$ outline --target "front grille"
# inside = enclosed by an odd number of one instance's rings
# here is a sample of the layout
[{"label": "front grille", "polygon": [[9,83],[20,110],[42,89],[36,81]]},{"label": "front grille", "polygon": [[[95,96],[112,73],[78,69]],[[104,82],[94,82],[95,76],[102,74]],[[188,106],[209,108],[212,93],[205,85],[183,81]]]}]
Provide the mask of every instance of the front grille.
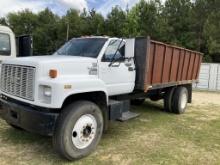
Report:
[{"label": "front grille", "polygon": [[22,98],[33,101],[34,99],[34,89],[35,71],[35,67],[27,66],[16,65],[6,64],[2,64],[1,77],[1,90],[6,93]]}]

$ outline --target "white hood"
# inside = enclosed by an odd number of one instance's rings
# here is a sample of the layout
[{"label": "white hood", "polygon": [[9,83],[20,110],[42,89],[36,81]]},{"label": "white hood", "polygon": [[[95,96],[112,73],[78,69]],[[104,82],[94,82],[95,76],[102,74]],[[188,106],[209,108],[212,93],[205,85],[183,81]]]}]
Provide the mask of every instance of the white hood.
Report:
[{"label": "white hood", "polygon": [[91,67],[93,66],[97,66],[97,59],[93,58],[83,57],[79,57],[60,55],[52,55],[48,56],[42,56],[22,57],[3,61],[3,63],[28,66],[35,66],[40,77],[44,76],[48,77],[48,73],[50,69],[57,69],[59,75],[74,75],[72,74],[79,75],[88,75]]},{"label": "white hood", "polygon": [[71,62],[81,62],[96,61],[96,59],[87,57],[82,57],[59,55],[49,55],[45,56],[39,56],[23,57],[16,58],[9,60],[5,60],[6,63],[19,63],[28,62],[37,64],[44,63],[49,63],[60,62],[60,63],[68,61]]}]

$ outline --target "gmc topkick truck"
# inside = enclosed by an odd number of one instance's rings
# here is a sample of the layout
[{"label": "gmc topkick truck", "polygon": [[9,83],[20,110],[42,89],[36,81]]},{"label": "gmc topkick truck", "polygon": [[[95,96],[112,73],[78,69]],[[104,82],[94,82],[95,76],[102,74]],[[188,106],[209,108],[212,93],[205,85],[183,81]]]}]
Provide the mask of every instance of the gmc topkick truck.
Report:
[{"label": "gmc topkick truck", "polygon": [[142,37],[129,39],[125,39],[105,37],[93,37],[73,38],[51,56],[25,57],[12,59],[3,61],[1,71],[1,93],[0,97],[3,107],[0,112],[1,116],[7,123],[16,128],[20,128],[32,132],[52,136],[55,150],[61,155],[69,160],[73,160],[84,157],[93,151],[99,142],[103,132],[108,128],[108,122],[111,120],[117,120],[124,121],[136,117],[138,114],[129,111],[130,103],[138,105],[144,102],[145,98],[149,98],[152,100],[157,100],[164,99],[164,111],[180,114],[184,113],[187,105],[192,99],[192,83],[197,81],[202,57],[201,53],[151,40],[149,37]]}]

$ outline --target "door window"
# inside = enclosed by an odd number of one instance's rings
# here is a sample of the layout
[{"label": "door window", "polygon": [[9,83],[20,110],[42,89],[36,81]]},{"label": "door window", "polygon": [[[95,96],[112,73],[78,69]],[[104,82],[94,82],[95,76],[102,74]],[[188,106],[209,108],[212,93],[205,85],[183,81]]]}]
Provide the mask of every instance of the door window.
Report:
[{"label": "door window", "polygon": [[124,61],[125,51],[125,42],[120,40],[111,40],[106,50],[102,60],[104,62],[111,62],[113,59],[114,57],[114,61]]},{"label": "door window", "polygon": [[6,55],[7,56],[11,54],[11,49],[10,40],[10,36],[8,34],[0,33],[0,55]]}]

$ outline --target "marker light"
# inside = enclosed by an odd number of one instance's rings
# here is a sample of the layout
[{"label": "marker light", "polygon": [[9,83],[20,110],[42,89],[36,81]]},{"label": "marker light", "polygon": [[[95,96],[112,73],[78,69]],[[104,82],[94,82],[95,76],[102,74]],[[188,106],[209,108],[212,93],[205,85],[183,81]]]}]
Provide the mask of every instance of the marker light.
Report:
[{"label": "marker light", "polygon": [[51,69],[50,68],[49,73],[50,78],[56,78],[58,74],[57,70],[55,69]]}]

